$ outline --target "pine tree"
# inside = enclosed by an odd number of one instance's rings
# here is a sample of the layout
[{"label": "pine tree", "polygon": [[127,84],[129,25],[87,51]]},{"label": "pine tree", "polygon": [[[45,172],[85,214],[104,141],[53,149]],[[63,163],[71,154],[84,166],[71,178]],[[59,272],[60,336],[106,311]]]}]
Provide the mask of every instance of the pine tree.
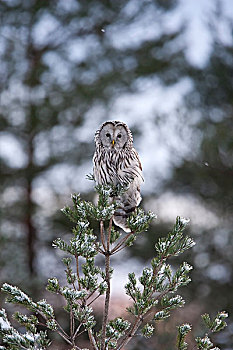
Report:
[{"label": "pine tree", "polygon": [[[177,217],[175,225],[165,238],[160,238],[155,246],[155,256],[151,261],[150,266],[143,268],[141,275],[137,279],[134,272],[128,273],[128,281],[125,286],[125,291],[132,301],[131,307],[126,308],[130,316],[127,320],[120,316],[110,320],[109,315],[111,281],[114,271],[111,265],[111,257],[126,247],[130,247],[139,236],[144,235],[155,215],[151,212],[144,212],[140,207],[128,218],[128,226],[132,231],[122,237],[113,225],[113,215],[117,205],[113,197],[124,189],[111,186],[97,186],[98,200],[97,205],[81,199],[80,195],[76,194],[72,195],[73,207],[65,206],[62,210],[74,225],[71,238],[68,242],[58,237],[53,243],[53,247],[62,251],[67,255],[63,260],[66,277],[66,285],[62,285],[56,277],[49,278],[47,286],[48,291],[62,297],[65,301],[65,310],[68,314],[69,332],[68,334],[57,320],[54,309],[45,299],[35,302],[26,294],[17,287],[4,283],[1,290],[7,294],[6,302],[24,306],[31,314],[14,313],[13,317],[26,331],[22,333],[12,326],[4,309],[0,310],[0,331],[3,341],[3,345],[0,349],[18,349],[43,350],[49,348],[51,342],[46,331],[53,331],[58,333],[72,349],[81,349],[78,343],[79,336],[84,332],[88,334],[91,350],[123,349],[137,334],[149,339],[153,334],[157,323],[170,317],[171,311],[184,306],[185,300],[176,292],[182,287],[187,285],[191,280],[189,274],[193,267],[184,262],[174,271],[168,261],[172,257],[176,257],[194,246],[195,242],[183,232],[188,223],[188,219]],[[225,328],[227,312],[219,312],[213,321],[207,313],[202,317],[209,331],[203,338],[196,337],[196,349],[202,349],[217,350],[208,336],[212,332],[217,332]],[[105,301],[101,326],[100,330],[96,330],[96,318],[91,305],[97,302],[101,295],[105,295]],[[184,338],[192,329],[188,323],[178,327],[177,350],[184,350],[188,348]],[[99,233],[94,232],[90,224],[91,220],[98,221],[100,228]],[[96,260],[99,255],[103,256],[105,263],[104,270],[96,264]],[[80,259],[86,261],[80,265]]]},{"label": "pine tree", "polygon": [[[232,182],[233,170],[233,130],[232,126],[233,114],[233,106],[232,102],[233,90],[232,78],[233,74],[232,56],[233,52],[233,40],[227,43],[221,40],[218,29],[223,21],[219,12],[211,28],[212,46],[210,55],[204,67],[192,67],[189,72],[193,82],[193,88],[186,98],[187,106],[187,122],[193,121],[191,131],[197,145],[196,150],[190,147],[190,156],[186,157],[179,165],[175,166],[172,176],[164,191],[172,190],[176,195],[181,193],[185,196],[193,196],[202,206],[210,211],[216,219],[215,223],[209,227],[208,223],[201,228],[196,239],[201,251],[197,249],[192,256],[193,260],[200,261],[199,254],[205,255],[205,262],[196,267],[193,275],[196,282],[190,290],[192,296],[198,296],[200,302],[207,310],[218,309],[227,309],[231,315],[233,311],[231,287],[233,263],[232,256],[233,243],[232,226],[233,222],[232,218],[233,204],[232,200],[233,192]],[[233,341],[232,335],[226,332],[223,339],[226,348],[231,348]],[[225,20],[232,33],[233,27],[233,22]]]}]

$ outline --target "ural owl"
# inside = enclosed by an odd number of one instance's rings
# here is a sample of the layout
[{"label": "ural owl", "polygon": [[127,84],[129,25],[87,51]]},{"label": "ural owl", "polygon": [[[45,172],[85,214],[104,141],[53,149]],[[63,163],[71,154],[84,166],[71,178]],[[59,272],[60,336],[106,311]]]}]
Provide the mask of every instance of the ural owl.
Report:
[{"label": "ural owl", "polygon": [[127,219],[139,204],[141,200],[140,189],[140,185],[144,180],[142,174],[142,169],[138,154],[133,146],[133,139],[132,134],[128,127],[125,123],[118,121],[107,121],[95,132],[95,138],[96,150],[93,158],[94,168],[94,178],[96,183],[101,185],[110,184],[127,186],[128,188],[117,200],[119,206],[114,214],[113,220],[116,225],[120,227],[126,232],[130,232],[130,230],[127,226]]}]

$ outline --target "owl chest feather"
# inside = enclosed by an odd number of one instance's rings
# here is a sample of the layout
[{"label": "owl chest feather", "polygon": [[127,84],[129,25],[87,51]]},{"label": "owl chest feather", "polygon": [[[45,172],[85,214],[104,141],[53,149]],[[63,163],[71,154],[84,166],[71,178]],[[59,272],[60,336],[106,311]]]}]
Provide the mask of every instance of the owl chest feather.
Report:
[{"label": "owl chest feather", "polygon": [[97,149],[94,158],[94,177],[97,183],[102,184],[120,184],[124,185],[128,184],[133,181],[134,177],[142,177],[141,172],[136,154],[133,152],[128,152],[123,150],[119,151],[115,150],[103,149],[101,151]]}]

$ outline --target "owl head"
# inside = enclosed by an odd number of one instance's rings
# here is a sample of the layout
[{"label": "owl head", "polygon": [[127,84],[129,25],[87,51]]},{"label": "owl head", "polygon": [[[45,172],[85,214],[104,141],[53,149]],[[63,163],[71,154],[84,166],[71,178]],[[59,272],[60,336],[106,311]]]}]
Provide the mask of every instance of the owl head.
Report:
[{"label": "owl head", "polygon": [[95,141],[97,146],[101,146],[107,149],[120,151],[120,150],[132,148],[133,140],[132,134],[128,127],[125,123],[118,121],[108,121],[104,123],[103,123],[101,127],[97,131],[95,135]]}]

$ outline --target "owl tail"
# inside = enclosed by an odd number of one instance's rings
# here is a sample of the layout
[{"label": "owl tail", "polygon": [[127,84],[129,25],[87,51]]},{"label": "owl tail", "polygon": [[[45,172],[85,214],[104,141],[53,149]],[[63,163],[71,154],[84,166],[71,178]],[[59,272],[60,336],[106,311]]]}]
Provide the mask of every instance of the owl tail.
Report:
[{"label": "owl tail", "polygon": [[130,232],[131,231],[129,227],[127,225],[127,218],[129,217],[129,213],[128,216],[124,210],[119,208],[115,213],[113,219],[114,224],[121,228],[126,232]]},{"label": "owl tail", "polygon": [[129,232],[131,231],[127,224],[127,220],[128,218],[134,211],[141,201],[140,188],[132,183],[129,188],[122,196],[117,198],[116,201],[118,205],[118,207],[115,212],[114,215],[113,220],[114,224],[118,226],[124,230],[125,232]]}]

